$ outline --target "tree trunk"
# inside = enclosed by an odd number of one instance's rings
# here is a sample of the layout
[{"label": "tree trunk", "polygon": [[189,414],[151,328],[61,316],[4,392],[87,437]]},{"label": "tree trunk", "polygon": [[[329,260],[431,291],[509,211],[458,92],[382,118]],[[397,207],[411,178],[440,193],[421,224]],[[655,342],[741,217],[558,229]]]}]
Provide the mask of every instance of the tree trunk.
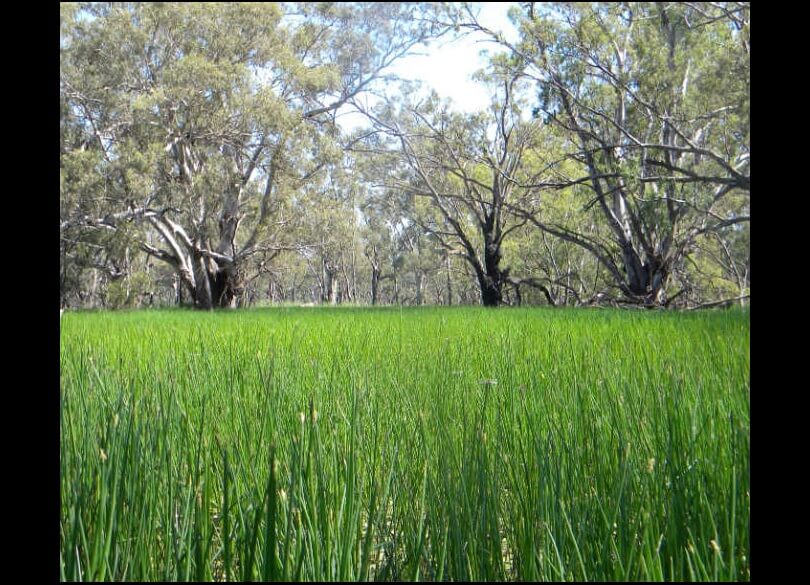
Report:
[{"label": "tree trunk", "polygon": [[322,279],[321,302],[326,303],[330,301],[332,297],[333,283],[332,273],[327,264],[326,260],[322,258]]},{"label": "tree trunk", "polygon": [[486,243],[484,257],[484,267],[478,266],[475,267],[481,291],[481,300],[483,305],[489,307],[496,307],[503,304],[503,287],[507,280],[508,276],[508,270],[501,270],[500,265],[501,257],[500,247],[496,240],[494,242],[491,231],[484,229],[484,238]]},{"label": "tree trunk", "polygon": [[[93,278],[90,296],[91,308],[97,297],[98,280],[98,276],[99,272],[97,269],[93,269]],[[99,303],[102,304],[104,303]]]},{"label": "tree trunk", "polygon": [[453,293],[452,287],[451,272],[451,268],[450,255],[447,253],[446,258],[447,296],[447,305],[451,307],[453,303],[452,299]]},{"label": "tree trunk", "polygon": [[220,266],[212,260],[207,260],[201,256],[195,261],[194,282],[193,287],[189,282],[185,283],[190,293],[194,307],[203,310],[211,310],[215,308],[233,308],[237,307],[244,291],[240,280],[238,271],[235,265]]},{"label": "tree trunk", "polygon": [[329,296],[328,300],[330,305],[336,305],[338,300],[338,295],[339,285],[335,282],[334,273],[330,272],[329,277]]},{"label": "tree trunk", "polygon": [[657,306],[662,307],[666,305],[666,295],[665,290],[669,276],[665,266],[660,266],[657,261],[653,260],[644,263],[639,270],[640,276],[639,280],[631,288],[632,292],[637,296],[640,303],[649,307]]},{"label": "tree trunk", "polygon": [[657,256],[652,258],[645,254],[646,257],[642,263],[642,257],[636,250],[631,241],[626,241],[623,246],[622,257],[626,279],[624,284],[625,293],[629,293],[630,300],[649,307],[657,306],[662,307],[666,305],[666,295],[665,291],[669,278],[668,260]]},{"label": "tree trunk", "polygon": [[329,266],[324,261],[323,268],[323,283],[321,299],[322,303],[328,303],[334,305],[337,303],[339,284],[336,280],[337,271]]},{"label": "tree trunk", "polygon": [[503,303],[503,299],[502,290],[496,281],[485,275],[483,279],[479,279],[479,283],[481,287],[481,300],[483,305],[489,307],[496,307]]},{"label": "tree trunk", "polygon": [[348,272],[344,265],[343,270],[345,289],[345,301],[351,303],[354,299],[353,286],[350,280]]},{"label": "tree trunk", "polygon": [[179,275],[175,275],[173,282],[173,286],[175,290],[175,302],[178,307],[182,306],[183,302],[183,283],[181,278]]},{"label": "tree trunk", "polygon": [[378,302],[379,286],[380,276],[380,272],[379,268],[372,266],[371,283],[371,302],[372,306],[376,306]]},{"label": "tree trunk", "polygon": [[423,295],[424,277],[424,273],[418,270],[416,277],[416,289],[415,304],[420,307],[423,303]]}]

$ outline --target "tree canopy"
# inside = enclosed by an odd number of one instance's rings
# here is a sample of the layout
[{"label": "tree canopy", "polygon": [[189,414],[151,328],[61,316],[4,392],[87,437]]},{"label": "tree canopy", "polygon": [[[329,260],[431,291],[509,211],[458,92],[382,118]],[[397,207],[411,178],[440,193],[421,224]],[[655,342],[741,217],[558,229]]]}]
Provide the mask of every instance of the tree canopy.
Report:
[{"label": "tree canopy", "polygon": [[[63,306],[131,306],[183,303],[206,309],[269,302],[555,304],[629,303],[644,306],[693,306],[750,296],[750,9],[748,3],[521,3],[511,11],[520,39],[511,43],[479,21],[474,4],[370,3],[69,3],[61,4],[60,139],[60,295]],[[427,95],[390,76],[391,64],[433,40],[467,34],[482,35],[505,48],[477,78],[492,94],[491,108],[464,115],[436,95]],[[345,111],[361,112],[367,125],[348,131],[338,122]]]}]

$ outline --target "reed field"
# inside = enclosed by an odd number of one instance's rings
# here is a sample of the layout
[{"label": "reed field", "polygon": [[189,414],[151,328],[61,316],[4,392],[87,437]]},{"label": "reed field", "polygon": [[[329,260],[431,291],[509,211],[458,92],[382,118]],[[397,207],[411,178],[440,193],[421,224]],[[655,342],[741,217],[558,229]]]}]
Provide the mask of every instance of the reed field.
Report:
[{"label": "reed field", "polygon": [[60,381],[60,567],[62,580],[426,580],[750,580],[750,443],[749,312],[693,312],[453,308],[278,308],[206,313],[189,311],[67,312],[61,318]]}]

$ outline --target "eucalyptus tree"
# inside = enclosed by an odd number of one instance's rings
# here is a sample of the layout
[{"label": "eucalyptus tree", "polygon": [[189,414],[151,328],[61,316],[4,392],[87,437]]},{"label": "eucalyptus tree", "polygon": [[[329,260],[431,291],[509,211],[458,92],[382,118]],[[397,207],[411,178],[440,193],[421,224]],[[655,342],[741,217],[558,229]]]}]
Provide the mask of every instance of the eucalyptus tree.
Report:
[{"label": "eucalyptus tree", "polygon": [[361,234],[363,245],[363,253],[369,268],[369,300],[372,306],[384,302],[382,289],[385,281],[396,278],[396,272],[399,267],[397,240],[397,224],[400,220],[398,213],[389,214],[385,199],[380,200],[371,196],[367,192],[365,200],[361,204],[363,223]]},{"label": "eucalyptus tree", "polygon": [[248,274],[271,261],[280,251],[297,247],[288,237],[295,217],[290,214],[291,199],[328,164],[340,158],[336,113],[346,102],[372,87],[390,65],[417,45],[447,29],[422,17],[439,7],[414,3],[188,3],[86,3],[66,5],[62,11],[60,95],[63,125],[71,130],[62,133],[61,233],[68,238],[84,238],[88,232],[106,232],[115,238],[127,238],[141,251],[171,267],[197,307],[234,306],[241,296]]},{"label": "eucalyptus tree", "polygon": [[387,136],[387,154],[396,153],[399,168],[392,172],[385,169],[378,181],[390,193],[399,193],[405,196],[404,209],[409,220],[419,227],[449,254],[462,258],[472,269],[479,287],[481,303],[486,306],[498,306],[504,302],[504,288],[510,285],[525,283],[543,287],[533,279],[516,279],[503,262],[502,247],[507,238],[527,222],[509,212],[512,207],[520,208],[538,185],[538,175],[528,175],[527,154],[538,145],[541,123],[536,120],[522,120],[516,97],[516,77],[501,79],[496,99],[490,111],[469,115],[453,112],[434,95],[420,103],[398,106],[389,101],[375,112],[367,112],[377,131]]},{"label": "eucalyptus tree", "polygon": [[572,188],[577,187],[583,210],[592,213],[610,229],[607,239],[582,228],[592,222],[583,219],[568,225],[543,221],[541,203],[518,211],[520,215],[545,232],[579,246],[591,253],[608,272],[624,300],[651,305],[666,305],[673,278],[700,238],[749,219],[750,169],[749,93],[750,83],[750,23],[748,3],[527,3],[515,14],[522,38],[514,44],[478,23],[468,8],[463,27],[488,33],[492,39],[510,49],[511,66],[538,85],[538,104],[534,112],[567,135],[571,145],[567,158],[580,168],[566,174]]}]

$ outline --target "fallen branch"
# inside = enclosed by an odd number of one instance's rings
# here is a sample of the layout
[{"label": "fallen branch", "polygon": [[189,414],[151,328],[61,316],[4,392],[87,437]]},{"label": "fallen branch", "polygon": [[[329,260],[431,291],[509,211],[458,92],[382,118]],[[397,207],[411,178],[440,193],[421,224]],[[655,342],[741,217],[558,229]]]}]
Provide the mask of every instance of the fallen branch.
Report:
[{"label": "fallen branch", "polygon": [[750,298],[750,294],[746,294],[738,297],[705,303],[700,304],[689,308],[686,310],[693,310],[703,308],[722,306],[729,306],[737,302]]}]

